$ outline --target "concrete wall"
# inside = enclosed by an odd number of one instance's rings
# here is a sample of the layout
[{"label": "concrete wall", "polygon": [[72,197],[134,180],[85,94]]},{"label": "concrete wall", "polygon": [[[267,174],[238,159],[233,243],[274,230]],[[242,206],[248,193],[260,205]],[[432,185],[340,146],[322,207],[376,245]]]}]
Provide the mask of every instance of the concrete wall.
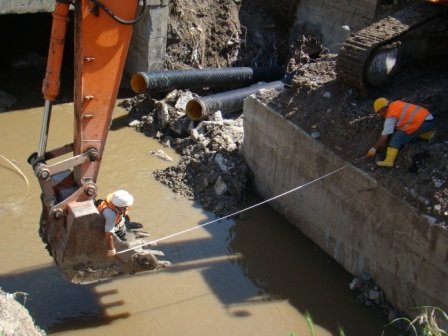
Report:
[{"label": "concrete wall", "polygon": [[0,14],[22,14],[26,13],[47,12],[52,12],[54,9],[54,0],[0,0]]},{"label": "concrete wall", "polygon": [[448,307],[448,231],[438,226],[430,225],[424,217],[418,215],[411,207],[376,183],[371,177],[337,157],[332,151],[253,97],[249,97],[244,104],[244,126],[245,132],[243,148],[244,155],[254,176],[254,184],[257,191],[265,200],[307,183],[315,181],[294,192],[269,203],[277,211],[325,251],[354,276],[366,272],[372,275],[375,283],[384,290],[387,300],[397,307],[409,312],[408,308],[424,305],[438,306],[447,311]]},{"label": "concrete wall", "polygon": [[297,18],[295,31],[296,30],[302,33],[308,33],[315,34],[322,37],[321,43],[332,52],[337,52],[340,47],[340,43],[344,42],[347,37],[347,32],[340,27],[348,25],[353,32],[371,24],[374,20],[375,13],[377,5],[377,0],[339,0],[335,1],[319,0],[301,0],[298,6],[296,14]]},{"label": "concrete wall", "polygon": [[[165,60],[167,33],[167,23],[169,19],[169,10],[168,6],[169,0],[147,0],[147,5],[148,9],[143,20],[139,22],[135,25],[126,63],[125,68],[124,77],[129,80],[135,73],[140,72],[159,70],[163,70]],[[138,11],[140,12],[140,7]]]}]

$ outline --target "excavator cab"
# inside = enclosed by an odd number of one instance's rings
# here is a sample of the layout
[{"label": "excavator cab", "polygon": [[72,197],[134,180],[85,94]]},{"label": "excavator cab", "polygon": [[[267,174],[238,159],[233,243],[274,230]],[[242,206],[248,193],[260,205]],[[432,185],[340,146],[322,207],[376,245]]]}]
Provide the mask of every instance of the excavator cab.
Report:
[{"label": "excavator cab", "polygon": [[[144,239],[147,235],[141,232],[131,230],[125,242],[114,236],[115,247],[118,253],[115,257],[107,257],[107,249],[105,241],[105,223],[95,204],[97,192],[96,182],[121,78],[134,24],[143,17],[146,5],[144,0],[141,12],[137,12],[139,0],[57,0],[55,4],[46,73],[42,88],[45,103],[44,114],[38,151],[30,156],[28,161],[32,166],[41,188],[42,214],[40,219],[39,234],[62,274],[69,281],[76,284],[85,284],[109,279],[122,275],[127,275],[169,266],[169,262],[160,261],[156,258],[164,253],[141,247],[152,245]],[[59,93],[60,83],[59,79],[70,9],[74,9],[74,142],[52,150],[47,150],[46,146],[51,117],[52,104]],[[70,158],[62,160],[68,154],[73,154]]]}]

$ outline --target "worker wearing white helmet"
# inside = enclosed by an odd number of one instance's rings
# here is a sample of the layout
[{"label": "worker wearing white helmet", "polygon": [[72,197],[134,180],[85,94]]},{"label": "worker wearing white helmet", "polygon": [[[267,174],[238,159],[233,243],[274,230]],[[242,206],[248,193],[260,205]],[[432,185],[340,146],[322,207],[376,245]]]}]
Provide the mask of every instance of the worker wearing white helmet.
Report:
[{"label": "worker wearing white helmet", "polygon": [[393,167],[399,150],[402,145],[418,137],[425,140],[432,141],[435,135],[434,126],[434,117],[428,110],[420,106],[404,102],[399,100],[391,102],[385,98],[377,98],[374,103],[374,111],[379,115],[385,119],[382,133],[372,148],[368,152],[366,156],[371,157],[375,156],[376,152],[385,144],[391,135],[391,138],[386,151],[386,156],[385,160],[376,162],[377,166],[388,167]]},{"label": "worker wearing white helmet", "polygon": [[118,190],[106,197],[98,206],[98,210],[105,219],[105,236],[106,244],[108,249],[107,256],[111,257],[117,254],[114,246],[113,235],[115,234],[121,240],[126,240],[125,235],[126,235],[125,218],[129,211],[134,201],[133,195],[124,190]]}]

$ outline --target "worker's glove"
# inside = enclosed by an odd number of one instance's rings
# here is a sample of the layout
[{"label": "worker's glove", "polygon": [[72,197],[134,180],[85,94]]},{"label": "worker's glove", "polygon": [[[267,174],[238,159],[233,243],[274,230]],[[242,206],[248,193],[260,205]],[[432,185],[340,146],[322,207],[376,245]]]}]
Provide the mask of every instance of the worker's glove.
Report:
[{"label": "worker's glove", "polygon": [[372,157],[375,156],[375,155],[377,151],[373,146],[371,149],[370,148],[367,154],[368,157]]},{"label": "worker's glove", "polygon": [[111,250],[108,250],[107,255],[108,257],[112,257],[116,255],[116,250],[115,248]]}]

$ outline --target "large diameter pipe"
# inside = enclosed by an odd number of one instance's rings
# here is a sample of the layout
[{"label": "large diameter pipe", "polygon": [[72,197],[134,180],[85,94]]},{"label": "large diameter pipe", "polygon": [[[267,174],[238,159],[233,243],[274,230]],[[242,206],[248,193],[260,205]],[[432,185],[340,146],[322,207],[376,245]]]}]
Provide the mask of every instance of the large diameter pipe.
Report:
[{"label": "large diameter pipe", "polygon": [[285,83],[282,81],[275,81],[269,83],[257,84],[244,88],[203,97],[190,100],[186,106],[186,114],[188,118],[194,121],[201,120],[210,115],[218,111],[225,113],[235,112],[242,109],[243,105],[244,99],[262,89],[274,89],[279,91],[283,90]]},{"label": "large diameter pipe", "polygon": [[275,81],[281,79],[285,76],[285,71],[280,67],[231,67],[229,68],[220,68],[198,69],[140,72],[134,75],[131,80],[131,87],[133,91],[137,93],[148,92],[157,92],[170,91],[176,89],[187,89],[205,87],[217,87],[243,85],[248,85],[262,81],[267,82]]}]

